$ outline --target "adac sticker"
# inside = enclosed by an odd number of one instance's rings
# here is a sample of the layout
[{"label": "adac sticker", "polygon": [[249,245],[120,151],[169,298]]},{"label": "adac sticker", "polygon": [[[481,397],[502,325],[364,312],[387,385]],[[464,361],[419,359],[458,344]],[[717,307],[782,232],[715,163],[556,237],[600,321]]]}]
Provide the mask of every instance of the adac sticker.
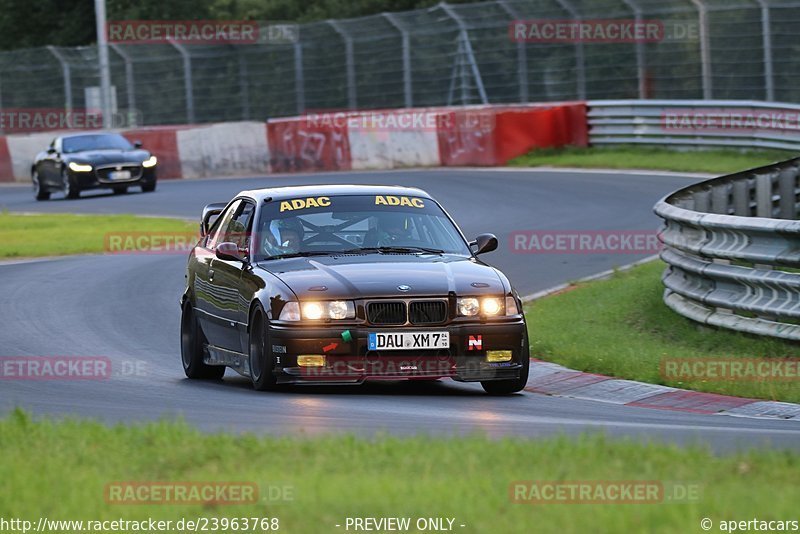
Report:
[{"label": "adac sticker", "polygon": [[281,201],[280,206],[280,212],[306,209],[311,208],[325,207],[330,206],[331,202],[329,197],[325,196],[319,197],[311,197]]},{"label": "adac sticker", "polygon": [[375,196],[375,205],[400,206],[405,206],[419,208],[424,208],[425,206],[423,199],[419,198],[402,196],[380,195]]}]

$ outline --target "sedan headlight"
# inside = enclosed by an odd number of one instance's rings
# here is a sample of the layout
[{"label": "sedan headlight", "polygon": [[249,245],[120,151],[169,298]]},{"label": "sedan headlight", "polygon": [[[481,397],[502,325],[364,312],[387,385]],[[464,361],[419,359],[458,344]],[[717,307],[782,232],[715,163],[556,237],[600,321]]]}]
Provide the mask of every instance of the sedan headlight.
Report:
[{"label": "sedan headlight", "polygon": [[310,301],[301,303],[302,319],[312,320],[329,319],[338,320],[355,318],[355,307],[353,301],[333,301],[323,302]]},{"label": "sedan headlight", "polygon": [[154,167],[157,163],[157,159],[156,156],[151,155],[148,159],[143,161],[142,164],[143,167],[148,168]]},{"label": "sedan headlight", "polygon": [[460,316],[473,317],[481,315],[484,316],[494,316],[515,315],[519,313],[513,297],[463,297],[458,299],[457,303],[458,313]]},{"label": "sedan headlight", "polygon": [[91,172],[93,169],[92,165],[88,164],[82,164],[74,162],[69,162],[69,169],[75,172]]},{"label": "sedan headlight", "polygon": [[287,302],[283,307],[279,316],[279,320],[286,321],[300,321],[300,310],[299,303],[295,301]]}]

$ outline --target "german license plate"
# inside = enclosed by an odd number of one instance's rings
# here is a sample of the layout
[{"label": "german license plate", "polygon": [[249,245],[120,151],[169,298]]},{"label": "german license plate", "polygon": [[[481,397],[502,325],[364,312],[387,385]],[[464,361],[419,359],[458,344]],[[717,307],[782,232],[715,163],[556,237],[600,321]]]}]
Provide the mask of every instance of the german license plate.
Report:
[{"label": "german license plate", "polygon": [[414,350],[437,349],[449,349],[449,332],[443,331],[441,332],[400,332],[396,333],[384,332],[370,332],[368,335],[368,350]]},{"label": "german license plate", "polygon": [[122,170],[118,171],[112,171],[108,174],[111,180],[126,180],[131,178],[131,172],[128,170]]}]

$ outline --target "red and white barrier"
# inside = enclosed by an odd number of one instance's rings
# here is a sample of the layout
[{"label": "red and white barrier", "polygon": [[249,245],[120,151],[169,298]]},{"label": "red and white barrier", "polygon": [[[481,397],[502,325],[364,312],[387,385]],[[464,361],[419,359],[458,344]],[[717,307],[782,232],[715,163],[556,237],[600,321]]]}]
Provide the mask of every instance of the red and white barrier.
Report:
[{"label": "red and white barrier", "polygon": [[[159,160],[158,174],[160,179],[256,175],[279,172],[301,172],[447,166],[504,166],[508,160],[534,149],[569,145],[586,146],[588,141],[586,106],[582,102],[514,106],[478,106],[462,108],[438,108],[325,113],[270,120],[266,123],[253,121],[223,123],[193,126],[160,126],[126,130],[121,133],[131,141],[141,141]],[[29,181],[31,165],[36,154],[45,149],[57,132],[0,136],[0,181]]]}]

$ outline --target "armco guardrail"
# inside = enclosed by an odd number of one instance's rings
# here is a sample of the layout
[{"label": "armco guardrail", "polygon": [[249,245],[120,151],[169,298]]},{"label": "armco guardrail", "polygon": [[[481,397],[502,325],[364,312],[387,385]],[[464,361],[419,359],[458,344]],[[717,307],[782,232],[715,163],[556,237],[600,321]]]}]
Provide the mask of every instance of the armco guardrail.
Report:
[{"label": "armco guardrail", "polygon": [[710,180],[684,188],[656,203],[655,212],[666,221],[661,237],[664,247],[660,256],[668,265],[663,277],[665,304],[678,313],[701,323],[750,333],[800,341],[800,157],[790,160]]},{"label": "armco guardrail", "polygon": [[796,104],[735,100],[592,100],[587,103],[591,145],[624,144],[644,144],[694,147],[707,146],[800,150],[800,106]]}]

